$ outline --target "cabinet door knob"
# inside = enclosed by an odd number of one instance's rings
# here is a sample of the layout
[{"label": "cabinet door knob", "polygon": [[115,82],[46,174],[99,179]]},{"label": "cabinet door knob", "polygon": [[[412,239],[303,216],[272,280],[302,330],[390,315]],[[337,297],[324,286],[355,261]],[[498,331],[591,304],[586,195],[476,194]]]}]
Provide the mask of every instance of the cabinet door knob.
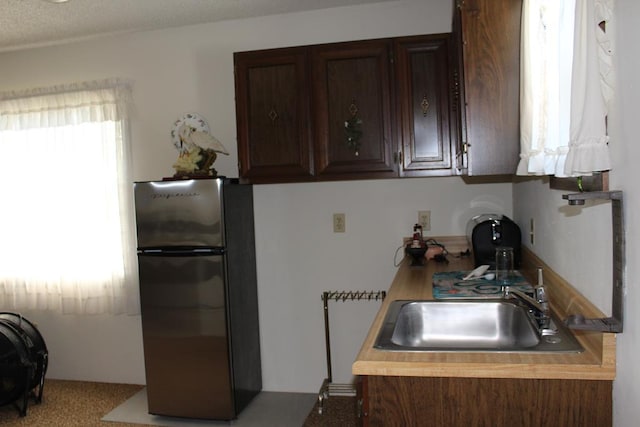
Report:
[{"label": "cabinet door knob", "polygon": [[425,93],[422,100],[420,105],[422,110],[423,116],[424,117],[428,116],[427,115],[428,110],[430,106],[430,105],[428,101],[427,94]]},{"label": "cabinet door knob", "polygon": [[350,116],[344,123],[344,128],[346,139],[346,146],[354,151],[355,156],[359,156],[359,149],[361,144],[360,140],[363,134],[362,125],[362,120],[357,116],[358,108],[354,98],[348,108]]},{"label": "cabinet door knob", "polygon": [[274,105],[268,114],[268,117],[272,120],[270,121],[275,122],[278,118],[279,116]]}]

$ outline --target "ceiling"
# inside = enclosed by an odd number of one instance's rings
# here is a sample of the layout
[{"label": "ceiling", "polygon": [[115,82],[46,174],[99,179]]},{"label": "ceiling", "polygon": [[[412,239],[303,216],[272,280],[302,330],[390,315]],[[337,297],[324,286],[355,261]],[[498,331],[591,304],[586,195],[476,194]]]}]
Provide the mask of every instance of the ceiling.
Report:
[{"label": "ceiling", "polygon": [[374,3],[392,0],[69,0],[60,4],[55,0],[0,0],[0,52],[61,43],[104,35],[136,31],[157,29],[226,20],[237,19],[368,3]]}]

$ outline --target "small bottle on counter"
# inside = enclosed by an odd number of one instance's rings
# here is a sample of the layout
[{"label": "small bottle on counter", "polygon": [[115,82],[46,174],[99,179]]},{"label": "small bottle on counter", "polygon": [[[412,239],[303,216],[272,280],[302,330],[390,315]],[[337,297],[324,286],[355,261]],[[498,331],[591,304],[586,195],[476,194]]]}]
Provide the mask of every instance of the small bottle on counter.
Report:
[{"label": "small bottle on counter", "polygon": [[424,243],[422,232],[422,226],[418,224],[415,224],[413,228],[413,232],[412,243],[411,247],[414,248],[418,248],[423,247]]}]

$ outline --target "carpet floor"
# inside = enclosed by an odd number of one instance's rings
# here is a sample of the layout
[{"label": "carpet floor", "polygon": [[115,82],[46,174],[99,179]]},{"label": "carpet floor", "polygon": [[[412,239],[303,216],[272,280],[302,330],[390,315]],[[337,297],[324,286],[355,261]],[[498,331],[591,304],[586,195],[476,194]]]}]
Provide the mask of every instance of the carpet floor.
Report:
[{"label": "carpet floor", "polygon": [[332,396],[325,401],[322,415],[318,413],[318,403],[312,410],[307,417],[303,427],[354,427],[359,425],[356,413],[356,397]]},{"label": "carpet floor", "polygon": [[101,426],[124,427],[140,427],[140,424],[113,423],[99,421],[102,417],[142,389],[142,385],[134,385],[58,380],[46,380],[44,385],[42,402],[38,404],[30,400],[26,416],[21,417],[14,405],[8,404],[0,407],[0,426],[35,426],[86,427]]},{"label": "carpet floor", "polygon": [[[0,406],[0,425],[11,427],[15,426],[80,427],[106,426],[117,427],[140,427],[144,424],[123,423],[108,421],[100,421],[104,416],[144,388],[144,386],[139,385],[104,383],[58,380],[46,380],[43,392],[42,402],[38,404],[30,400],[25,418],[20,416],[15,406],[11,404]],[[355,398],[331,396],[325,403],[323,414],[318,414],[317,405],[311,410],[304,423],[303,427],[349,427],[357,425],[357,419],[355,415]]]}]

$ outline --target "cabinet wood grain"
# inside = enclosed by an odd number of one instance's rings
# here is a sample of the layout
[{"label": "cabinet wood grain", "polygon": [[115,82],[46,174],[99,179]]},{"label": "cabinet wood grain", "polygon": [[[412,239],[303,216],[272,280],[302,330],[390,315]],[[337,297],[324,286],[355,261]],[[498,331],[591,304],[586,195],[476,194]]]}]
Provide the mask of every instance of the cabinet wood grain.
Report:
[{"label": "cabinet wood grain", "polygon": [[519,160],[519,122],[520,26],[523,0],[455,0],[454,7],[453,33],[458,51],[459,77],[461,127],[457,154],[459,167],[469,175],[485,175],[514,174]]},{"label": "cabinet wood grain", "polygon": [[308,74],[308,61],[306,48],[287,48],[234,54],[236,97],[236,109],[240,176],[246,181],[255,182],[271,182],[273,176],[277,176],[280,181],[309,181],[313,176],[312,144],[310,130]]},{"label": "cabinet wood grain", "polygon": [[612,381],[607,381],[468,378],[433,378],[372,376],[362,383],[370,400],[363,425],[376,426],[411,426],[430,425],[446,427],[450,426],[523,427],[553,427],[612,426]]},{"label": "cabinet wood grain", "polygon": [[[339,179],[354,174],[361,178],[372,177],[381,178],[397,176],[396,167],[393,161],[393,143],[391,125],[391,104],[390,75],[391,43],[389,39],[375,40],[314,46],[311,50],[314,118],[316,150],[316,175],[321,179]],[[351,118],[361,135],[356,142],[357,147],[349,146],[345,130],[346,124]]]},{"label": "cabinet wood grain", "polygon": [[453,90],[451,68],[451,34],[436,34],[432,35],[397,38],[394,43],[397,96],[396,112],[402,151],[400,172],[401,176],[422,176],[451,174],[452,158],[452,149],[455,145],[457,122],[452,99]]},{"label": "cabinet wood grain", "polygon": [[266,183],[452,175],[453,140],[457,135],[457,105],[452,100],[453,91],[451,33],[368,40],[234,53],[239,169],[243,182]]}]

